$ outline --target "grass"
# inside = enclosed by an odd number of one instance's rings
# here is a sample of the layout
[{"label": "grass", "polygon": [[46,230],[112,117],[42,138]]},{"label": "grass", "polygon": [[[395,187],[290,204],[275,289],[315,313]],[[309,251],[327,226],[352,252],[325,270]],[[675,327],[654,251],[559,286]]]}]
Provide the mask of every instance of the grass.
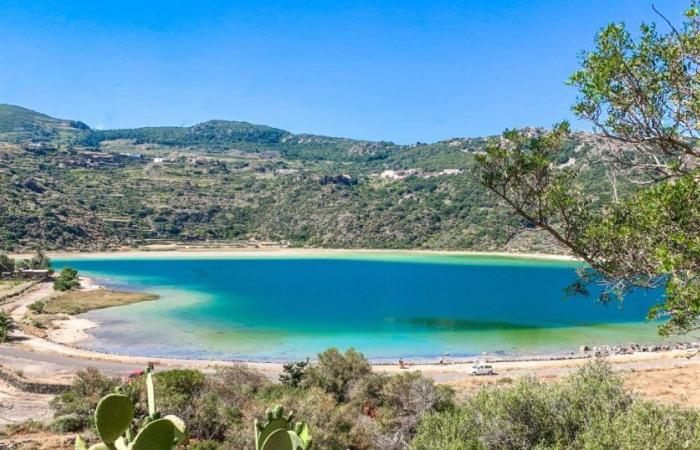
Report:
[{"label": "grass", "polygon": [[31,283],[31,281],[22,279],[11,279],[7,280],[0,280],[0,301],[4,298],[17,292],[22,289],[27,285]]},{"label": "grass", "polygon": [[44,307],[43,312],[49,314],[57,314],[61,313],[70,314],[80,314],[92,310],[125,305],[146,301],[156,300],[160,297],[154,294],[115,291],[103,289],[98,289],[89,291],[68,291],[48,301]]}]

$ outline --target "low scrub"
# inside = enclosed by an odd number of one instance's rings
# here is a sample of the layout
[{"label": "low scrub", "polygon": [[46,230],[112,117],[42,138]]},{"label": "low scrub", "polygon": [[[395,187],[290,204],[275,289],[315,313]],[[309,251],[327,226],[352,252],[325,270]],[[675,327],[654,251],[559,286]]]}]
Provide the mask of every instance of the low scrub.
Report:
[{"label": "low scrub", "polygon": [[[675,405],[664,405],[639,399],[624,389],[622,380],[604,361],[591,362],[560,382],[544,383],[534,378],[521,378],[507,385],[499,384],[483,387],[462,403],[455,404],[452,391],[417,372],[406,372],[393,376],[373,373],[363,355],[353,350],[342,353],[333,348],[319,355],[318,362],[305,367],[296,385],[275,383],[256,371],[240,366],[221,369],[212,375],[195,370],[173,370],[158,372],[155,376],[158,409],[163,414],[177,415],[187,424],[192,440],[189,448],[201,450],[253,450],[255,446],[251,425],[255,419],[264,420],[266,408],[277,403],[307,423],[314,437],[314,448],[326,450],[541,449],[700,449],[700,412]],[[59,395],[53,402],[56,418],[52,427],[56,431],[94,428],[92,413],[100,398],[117,387],[134,401],[136,416],[147,414],[146,386],[142,376],[124,384],[89,370],[80,374],[69,391]]]},{"label": "low scrub", "polygon": [[483,388],[456,409],[428,414],[421,422],[411,446],[415,450],[425,450],[438,448],[458,450],[483,449],[655,449],[700,448],[700,415],[697,410],[673,405],[663,405],[638,399],[624,390],[622,378],[615,374],[607,363],[596,361],[585,366],[563,381],[556,383],[543,383],[533,378],[521,378],[513,386]]}]

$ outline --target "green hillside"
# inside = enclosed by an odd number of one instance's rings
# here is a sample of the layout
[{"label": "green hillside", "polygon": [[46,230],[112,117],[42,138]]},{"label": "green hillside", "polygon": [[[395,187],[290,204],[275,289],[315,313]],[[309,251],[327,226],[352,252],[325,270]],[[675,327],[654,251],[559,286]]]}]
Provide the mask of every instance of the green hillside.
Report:
[{"label": "green hillside", "polygon": [[[389,143],[295,134],[280,129],[241,122],[211,121],[190,127],[165,127],[96,131],[79,122],[56,119],[23,108],[4,105],[1,109],[0,145],[0,249],[17,250],[41,247],[56,249],[97,249],[175,241],[245,243],[255,241],[281,242],[296,246],[359,248],[398,248],[557,251],[553,243],[515,217],[470,177],[474,152],[483,149],[487,139],[454,139],[438,143],[402,146]],[[608,188],[600,167],[589,164],[587,157],[598,138],[580,133],[562,155],[562,163],[576,162],[585,168],[582,180],[588,190],[604,194]]]}]

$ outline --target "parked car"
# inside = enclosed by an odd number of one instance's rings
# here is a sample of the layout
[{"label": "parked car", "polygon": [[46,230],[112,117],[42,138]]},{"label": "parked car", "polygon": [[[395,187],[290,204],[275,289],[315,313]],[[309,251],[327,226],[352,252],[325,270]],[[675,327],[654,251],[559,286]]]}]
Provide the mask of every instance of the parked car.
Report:
[{"label": "parked car", "polygon": [[494,375],[495,373],[492,365],[478,362],[472,366],[470,374],[473,375]]}]

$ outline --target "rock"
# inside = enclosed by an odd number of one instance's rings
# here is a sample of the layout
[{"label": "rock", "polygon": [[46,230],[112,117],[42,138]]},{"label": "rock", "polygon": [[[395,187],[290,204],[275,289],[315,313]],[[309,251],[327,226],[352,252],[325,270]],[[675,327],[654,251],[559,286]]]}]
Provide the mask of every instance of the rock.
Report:
[{"label": "rock", "polygon": [[581,345],[579,349],[580,352],[589,352],[591,350],[589,346],[587,345]]}]

